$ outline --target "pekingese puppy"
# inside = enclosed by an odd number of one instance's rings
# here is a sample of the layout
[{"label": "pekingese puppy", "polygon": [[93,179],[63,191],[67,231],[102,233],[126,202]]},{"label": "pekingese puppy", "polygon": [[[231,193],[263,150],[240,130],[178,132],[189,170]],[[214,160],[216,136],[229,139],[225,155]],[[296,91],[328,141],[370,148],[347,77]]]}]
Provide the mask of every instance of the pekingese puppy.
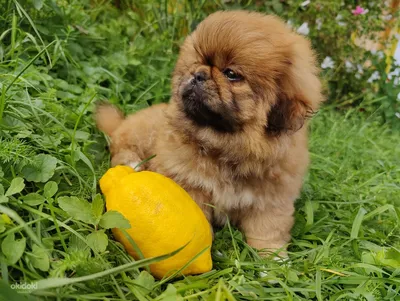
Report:
[{"label": "pekingese puppy", "polygon": [[290,231],[293,224],[294,203],[300,192],[309,161],[307,142],[307,118],[317,109],[323,98],[314,55],[308,40],[292,31],[279,18],[254,12],[238,11],[221,11],[208,16],[183,43],[172,79],[172,97],[168,104],[155,105],[125,118],[121,112],[111,105],[98,105],[96,116],[98,128],[111,137],[110,147],[113,166],[120,164],[135,166],[138,162],[155,154],[157,156],[140,167],[163,174],[178,182],[192,197],[203,210],[212,225],[223,225],[227,218],[243,231],[250,246],[283,254],[290,237]]}]

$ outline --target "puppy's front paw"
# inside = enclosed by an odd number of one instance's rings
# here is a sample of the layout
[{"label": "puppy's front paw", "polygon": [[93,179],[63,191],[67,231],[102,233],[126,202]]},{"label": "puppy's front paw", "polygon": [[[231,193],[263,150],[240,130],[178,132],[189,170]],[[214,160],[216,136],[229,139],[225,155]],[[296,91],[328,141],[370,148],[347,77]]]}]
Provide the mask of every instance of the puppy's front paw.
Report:
[{"label": "puppy's front paw", "polygon": [[141,166],[137,166],[141,163],[137,161],[131,161],[133,162],[128,162],[126,165],[131,167],[132,168],[136,171],[141,171],[142,169],[142,167]]},{"label": "puppy's front paw", "polygon": [[247,243],[252,247],[257,250],[260,256],[265,258],[269,257],[273,257],[274,260],[283,262],[287,260],[288,258],[285,245],[287,245],[283,242],[280,242],[274,243],[261,239],[251,238],[247,238]]},{"label": "puppy's front paw", "polygon": [[122,151],[116,154],[112,157],[111,164],[113,167],[117,165],[124,165],[129,166],[136,170],[136,171],[140,171],[142,168],[141,166],[137,167],[141,161],[141,160],[137,154],[131,151]]}]

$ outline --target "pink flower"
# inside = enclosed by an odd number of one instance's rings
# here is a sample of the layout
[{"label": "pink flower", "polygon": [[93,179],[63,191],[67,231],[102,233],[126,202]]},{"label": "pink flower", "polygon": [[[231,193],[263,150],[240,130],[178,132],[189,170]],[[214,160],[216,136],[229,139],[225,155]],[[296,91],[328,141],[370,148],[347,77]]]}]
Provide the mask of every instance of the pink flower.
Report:
[{"label": "pink flower", "polygon": [[356,6],[356,9],[354,10],[352,10],[352,14],[355,15],[363,15],[367,13],[368,11],[368,9],[365,9],[360,6]]}]

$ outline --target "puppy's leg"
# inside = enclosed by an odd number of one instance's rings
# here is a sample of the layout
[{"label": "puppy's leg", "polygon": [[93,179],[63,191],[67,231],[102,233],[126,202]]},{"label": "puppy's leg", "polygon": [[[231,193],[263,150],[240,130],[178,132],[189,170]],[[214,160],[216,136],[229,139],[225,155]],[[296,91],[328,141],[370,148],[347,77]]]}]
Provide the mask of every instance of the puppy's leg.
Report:
[{"label": "puppy's leg", "polygon": [[[140,111],[125,118],[111,134],[111,143],[110,148],[112,159],[112,166],[119,165],[126,165],[134,167],[139,163],[153,155],[157,155],[156,142],[159,138],[159,134],[165,129],[165,111],[168,105],[164,104],[160,104]],[[143,164],[140,169],[149,169],[149,164]]]},{"label": "puppy's leg", "polygon": [[278,252],[279,257],[287,257],[285,245],[290,241],[290,231],[294,222],[293,211],[294,213],[294,207],[291,203],[290,207],[285,205],[285,208],[269,208],[263,211],[252,209],[243,216],[240,222],[241,229],[244,231],[248,244],[254,248],[261,250],[261,255],[265,256],[269,254]]}]

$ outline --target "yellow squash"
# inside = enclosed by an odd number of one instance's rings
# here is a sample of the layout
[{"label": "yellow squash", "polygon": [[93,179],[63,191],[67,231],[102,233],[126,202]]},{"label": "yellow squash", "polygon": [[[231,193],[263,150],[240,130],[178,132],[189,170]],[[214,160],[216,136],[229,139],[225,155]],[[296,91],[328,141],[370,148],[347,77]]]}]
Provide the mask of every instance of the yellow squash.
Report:
[{"label": "yellow squash", "polygon": [[[150,270],[155,277],[161,278],[181,268],[200,252],[208,247],[208,249],[181,272],[186,275],[203,273],[211,270],[212,264],[210,250],[212,242],[212,235],[210,226],[202,211],[185,190],[172,180],[160,174],[148,171],[136,172],[131,168],[126,166],[117,166],[108,170],[100,180],[100,187],[106,199],[107,210],[115,210],[124,215],[130,222],[131,228],[126,230],[138,246],[145,258],[155,257],[174,251],[188,243],[186,247],[175,255],[167,259],[151,265]],[[119,229],[112,229],[116,239],[122,243],[132,257],[139,258],[132,246]]]}]

